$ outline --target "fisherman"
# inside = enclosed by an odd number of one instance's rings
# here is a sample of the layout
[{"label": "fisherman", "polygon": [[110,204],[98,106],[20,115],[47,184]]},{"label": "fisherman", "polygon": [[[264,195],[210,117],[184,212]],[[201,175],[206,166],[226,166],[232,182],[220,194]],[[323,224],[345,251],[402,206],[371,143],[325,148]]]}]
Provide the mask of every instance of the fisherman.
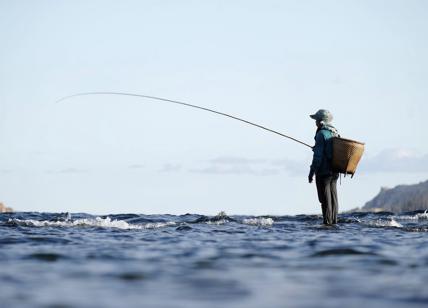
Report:
[{"label": "fisherman", "polygon": [[314,114],[309,116],[316,121],[317,128],[315,138],[315,145],[313,148],[313,158],[308,179],[311,184],[315,174],[316,180],[316,184],[319,202],[321,203],[323,218],[323,223],[327,225],[337,224],[338,203],[337,190],[336,185],[339,174],[333,171],[331,166],[332,154],[332,138],[339,136],[338,131],[331,124],[333,117],[331,113],[327,110],[321,109]]}]

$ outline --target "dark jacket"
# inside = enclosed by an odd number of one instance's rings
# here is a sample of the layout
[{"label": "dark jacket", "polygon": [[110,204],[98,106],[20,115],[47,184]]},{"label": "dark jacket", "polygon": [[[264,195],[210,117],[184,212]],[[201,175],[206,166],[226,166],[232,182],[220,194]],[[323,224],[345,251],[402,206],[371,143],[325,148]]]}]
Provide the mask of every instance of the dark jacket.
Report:
[{"label": "dark jacket", "polygon": [[331,167],[332,151],[332,138],[339,136],[338,131],[332,125],[326,124],[317,130],[315,137],[315,145],[313,148],[313,158],[311,166],[311,173],[313,173],[317,176],[328,176],[333,174]]}]

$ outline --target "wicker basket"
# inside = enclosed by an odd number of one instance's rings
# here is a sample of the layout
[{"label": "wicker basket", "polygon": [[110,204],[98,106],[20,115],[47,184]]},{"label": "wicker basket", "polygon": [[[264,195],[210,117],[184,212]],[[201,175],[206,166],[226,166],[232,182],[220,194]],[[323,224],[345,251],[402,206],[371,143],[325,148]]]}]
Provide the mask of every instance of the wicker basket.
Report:
[{"label": "wicker basket", "polygon": [[364,150],[364,143],[348,139],[338,137],[334,137],[332,141],[333,150],[332,163],[332,168],[335,172],[354,175],[359,162],[363,154]]}]

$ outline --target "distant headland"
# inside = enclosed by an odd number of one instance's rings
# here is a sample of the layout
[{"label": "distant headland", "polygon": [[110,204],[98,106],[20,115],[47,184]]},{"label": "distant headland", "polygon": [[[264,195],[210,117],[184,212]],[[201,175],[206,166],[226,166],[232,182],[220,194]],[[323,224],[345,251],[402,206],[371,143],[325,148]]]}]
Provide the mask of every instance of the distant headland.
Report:
[{"label": "distant headland", "polygon": [[2,203],[0,201],[0,213],[6,213],[13,212],[13,209],[9,207],[7,207]]},{"label": "distant headland", "polygon": [[387,211],[397,213],[421,210],[428,210],[428,181],[417,184],[411,185],[400,185],[393,188],[387,188],[383,187],[376,197],[368,202],[360,209],[355,209],[351,211],[374,211],[372,212]]}]

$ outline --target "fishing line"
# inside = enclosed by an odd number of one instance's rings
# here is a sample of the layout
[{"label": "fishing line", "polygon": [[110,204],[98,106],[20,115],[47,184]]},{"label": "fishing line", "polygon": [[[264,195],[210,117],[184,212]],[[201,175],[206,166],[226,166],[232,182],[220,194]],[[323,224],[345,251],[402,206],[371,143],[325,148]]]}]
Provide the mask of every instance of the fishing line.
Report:
[{"label": "fishing line", "polygon": [[194,108],[206,111],[227,117],[231,118],[262,129],[281,136],[289,139],[306,146],[312,149],[312,146],[304,142],[292,137],[258,124],[249,121],[238,117],[221,112],[207,108],[187,103],[179,101],[164,98],[153,96],[143,95],[130,93],[118,92],[85,92],[83,93],[78,93],[64,97],[56,101],[57,103],[76,97],[80,96],[97,95],[112,95],[127,96],[143,98],[160,101],[172,103]]}]

